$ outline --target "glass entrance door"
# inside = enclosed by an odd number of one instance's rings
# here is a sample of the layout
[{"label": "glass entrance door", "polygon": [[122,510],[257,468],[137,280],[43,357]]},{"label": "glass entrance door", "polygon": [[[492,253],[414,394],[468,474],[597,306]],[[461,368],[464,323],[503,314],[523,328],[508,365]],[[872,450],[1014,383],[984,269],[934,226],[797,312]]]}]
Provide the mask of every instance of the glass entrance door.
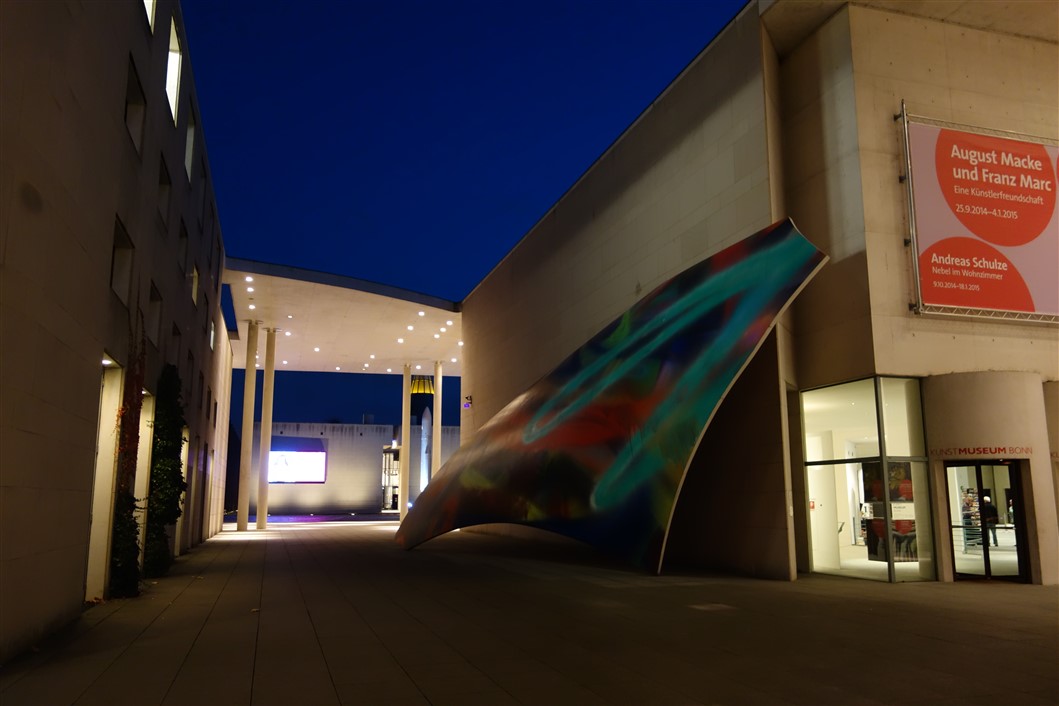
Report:
[{"label": "glass entrance door", "polygon": [[946,464],[946,480],[948,491],[949,513],[955,571],[958,578],[1003,578],[1021,580],[1026,576],[1026,565],[1022,548],[1026,544],[1020,541],[1021,531],[1021,499],[1018,483],[1018,463],[999,461],[951,462]]}]

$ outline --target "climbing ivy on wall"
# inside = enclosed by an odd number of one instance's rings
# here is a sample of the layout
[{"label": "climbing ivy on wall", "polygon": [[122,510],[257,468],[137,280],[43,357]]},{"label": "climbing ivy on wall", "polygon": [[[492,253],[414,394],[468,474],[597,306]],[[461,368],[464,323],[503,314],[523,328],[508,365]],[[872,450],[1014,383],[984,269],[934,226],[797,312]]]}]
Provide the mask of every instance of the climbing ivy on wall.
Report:
[{"label": "climbing ivy on wall", "polygon": [[138,331],[130,331],[129,364],[125,372],[121,406],[118,411],[117,425],[118,443],[114,509],[113,514],[108,592],[111,597],[129,597],[139,595],[139,559],[138,526],[135,516],[136,502],[134,491],[145,370],[146,348],[141,324]]},{"label": "climbing ivy on wall", "polygon": [[182,513],[182,498],[187,486],[183,476],[181,453],[184,442],[183,431],[186,424],[181,396],[182,383],[177,368],[168,363],[160,373],[155,403],[154,430],[149,492],[147,502],[147,517],[144,566],[145,575],[151,577],[163,576],[168,570],[173,559],[166,527],[175,523]]}]

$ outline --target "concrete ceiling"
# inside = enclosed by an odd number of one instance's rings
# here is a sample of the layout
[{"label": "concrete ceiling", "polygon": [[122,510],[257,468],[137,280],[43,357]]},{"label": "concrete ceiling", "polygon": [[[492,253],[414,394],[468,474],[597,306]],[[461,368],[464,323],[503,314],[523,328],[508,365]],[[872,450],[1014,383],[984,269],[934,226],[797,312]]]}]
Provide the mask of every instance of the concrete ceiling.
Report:
[{"label": "concrete ceiling", "polygon": [[1059,41],[1059,3],[1054,0],[852,0],[759,0],[759,13],[780,55],[784,56],[844,5],[851,4],[949,23],[970,28],[1019,36],[1055,43]]},{"label": "concrete ceiling", "polygon": [[411,364],[413,374],[434,375],[434,361],[442,361],[445,376],[461,376],[461,316],[456,303],[427,295],[347,277],[270,264],[228,258],[222,281],[229,286],[239,331],[232,332],[235,368],[246,368],[246,344],[249,320],[259,321],[258,363],[265,368],[265,328],[277,328],[275,370],[345,373],[401,374],[405,363]]}]

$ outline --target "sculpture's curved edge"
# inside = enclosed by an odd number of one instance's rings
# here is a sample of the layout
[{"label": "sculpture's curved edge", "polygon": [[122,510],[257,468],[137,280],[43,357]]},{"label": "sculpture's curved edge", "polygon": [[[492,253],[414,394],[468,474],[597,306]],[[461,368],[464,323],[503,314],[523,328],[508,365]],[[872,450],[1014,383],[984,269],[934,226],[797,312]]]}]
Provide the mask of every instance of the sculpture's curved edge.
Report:
[{"label": "sculpture's curved edge", "polygon": [[669,510],[669,517],[666,524],[661,548],[654,569],[654,575],[661,575],[665,558],[665,552],[670,536],[673,520],[683,487],[692,463],[707,432],[722,403],[741,376],[743,372],[750,363],[754,359],[770,333],[774,330],[777,322],[791,305],[801,292],[826,264],[830,258],[824,254],[816,266],[790,296],[785,305],[776,312],[771,323],[725,390],[720,402],[716,405],[703,427],[686,463],[672,504]]}]

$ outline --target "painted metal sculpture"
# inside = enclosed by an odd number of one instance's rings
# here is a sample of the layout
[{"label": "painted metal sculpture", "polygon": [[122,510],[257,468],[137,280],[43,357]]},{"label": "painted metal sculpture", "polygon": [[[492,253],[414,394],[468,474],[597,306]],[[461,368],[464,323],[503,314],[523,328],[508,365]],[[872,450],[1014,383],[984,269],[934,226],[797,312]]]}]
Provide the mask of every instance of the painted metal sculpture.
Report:
[{"label": "painted metal sculpture", "polygon": [[660,570],[664,541],[686,470],[704,431],[722,400],[782,312],[827,259],[787,221],[782,221],[700,262],[654,290],[491,419],[445,465],[418,498],[397,532],[397,542],[408,549],[456,528],[499,522],[529,525],[578,539],[650,571]]}]

